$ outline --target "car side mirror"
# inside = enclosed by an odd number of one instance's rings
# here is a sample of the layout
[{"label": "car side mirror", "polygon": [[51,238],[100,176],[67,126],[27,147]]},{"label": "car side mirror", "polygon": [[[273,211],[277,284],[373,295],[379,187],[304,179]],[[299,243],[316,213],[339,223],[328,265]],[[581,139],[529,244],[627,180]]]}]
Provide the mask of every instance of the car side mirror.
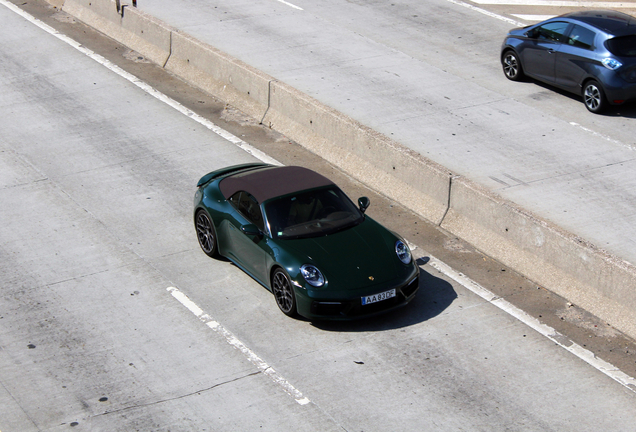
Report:
[{"label": "car side mirror", "polygon": [[524,33],[524,36],[531,39],[535,39],[537,37],[537,33],[536,30],[532,29]]},{"label": "car side mirror", "polygon": [[358,204],[360,209],[363,213],[366,211],[370,204],[370,201],[368,197],[360,197],[358,200]]},{"label": "car side mirror", "polygon": [[246,225],[242,225],[240,229],[245,234],[249,236],[258,236],[262,235],[262,234],[260,230],[256,225],[252,224],[248,224]]}]

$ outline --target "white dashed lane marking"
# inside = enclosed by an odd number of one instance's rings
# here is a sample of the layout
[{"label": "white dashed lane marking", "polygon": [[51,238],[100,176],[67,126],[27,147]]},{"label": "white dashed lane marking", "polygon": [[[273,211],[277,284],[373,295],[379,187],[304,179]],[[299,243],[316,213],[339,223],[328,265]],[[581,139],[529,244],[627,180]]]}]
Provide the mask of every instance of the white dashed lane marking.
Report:
[{"label": "white dashed lane marking", "polygon": [[171,293],[173,297],[183,305],[210,328],[225,338],[226,342],[243,353],[242,354],[264,374],[277,384],[301,405],[307,405],[311,401],[306,397],[283,377],[257,355],[228,330],[215,320],[187,297],[184,293],[174,287],[170,287],[166,289]]}]

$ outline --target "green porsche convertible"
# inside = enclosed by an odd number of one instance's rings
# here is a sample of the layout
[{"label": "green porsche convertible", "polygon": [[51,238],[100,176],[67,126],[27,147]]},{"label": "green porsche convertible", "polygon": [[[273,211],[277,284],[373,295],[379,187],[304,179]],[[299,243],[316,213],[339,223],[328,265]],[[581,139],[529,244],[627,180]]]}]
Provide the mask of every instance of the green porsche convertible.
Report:
[{"label": "green porsche convertible", "polygon": [[253,163],[233,166],[211,172],[199,180],[194,200],[194,222],[199,243],[203,251],[210,257],[223,256],[230,260],[273,293],[278,307],[288,316],[300,315],[312,320],[325,319],[348,319],[372,316],[404,306],[413,299],[419,287],[419,270],[405,241],[366,215],[369,199],[365,197],[360,198],[357,206],[329,179],[309,169],[293,166],[277,166]]}]

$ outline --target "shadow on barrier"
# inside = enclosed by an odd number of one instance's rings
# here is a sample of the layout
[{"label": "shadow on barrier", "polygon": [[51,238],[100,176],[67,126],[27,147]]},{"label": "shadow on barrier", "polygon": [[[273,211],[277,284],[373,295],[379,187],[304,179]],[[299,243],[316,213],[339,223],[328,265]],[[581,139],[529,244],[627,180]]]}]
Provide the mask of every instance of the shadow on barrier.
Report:
[{"label": "shadow on barrier", "polygon": [[425,269],[425,264],[429,259],[418,259],[420,271],[419,289],[414,299],[407,305],[394,311],[378,316],[351,321],[315,321],[311,323],[316,328],[327,331],[342,332],[384,331],[402,328],[424,322],[441,314],[457,298],[457,294],[450,283],[438,277],[434,276]]}]

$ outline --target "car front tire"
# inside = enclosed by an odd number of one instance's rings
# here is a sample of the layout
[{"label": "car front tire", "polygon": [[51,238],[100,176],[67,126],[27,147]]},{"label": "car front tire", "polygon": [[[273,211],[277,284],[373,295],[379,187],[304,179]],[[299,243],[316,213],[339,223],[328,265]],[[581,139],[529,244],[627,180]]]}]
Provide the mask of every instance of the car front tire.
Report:
[{"label": "car front tire", "polygon": [[201,210],[195,214],[195,225],[198,241],[201,248],[209,257],[218,257],[218,248],[217,237],[214,225],[209,215],[203,210]]},{"label": "car front tire", "polygon": [[584,85],[582,94],[585,106],[591,112],[597,114],[605,110],[608,104],[602,88],[597,81],[591,80]]},{"label": "car front tire", "polygon": [[295,295],[292,284],[288,276],[282,269],[279,268],[274,271],[272,278],[272,291],[279,309],[286,315],[292,317],[297,315],[297,311]]},{"label": "car front tire", "polygon": [[523,69],[516,53],[512,50],[508,50],[503,54],[502,59],[502,65],[503,71],[505,75],[509,80],[514,81],[518,81],[522,80],[524,76]]}]

